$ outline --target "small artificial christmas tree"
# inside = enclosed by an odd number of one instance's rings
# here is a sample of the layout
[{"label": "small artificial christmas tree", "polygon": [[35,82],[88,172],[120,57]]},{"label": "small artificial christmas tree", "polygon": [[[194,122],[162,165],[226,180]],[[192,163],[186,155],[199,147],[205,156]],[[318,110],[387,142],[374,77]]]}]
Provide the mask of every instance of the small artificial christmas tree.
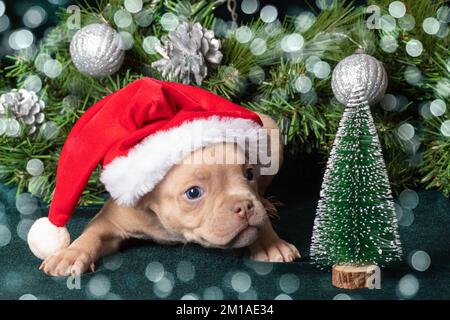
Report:
[{"label": "small artificial christmas tree", "polygon": [[369,55],[359,52],[341,61],[334,70],[332,82],[335,95],[340,102],[346,105],[327,165],[319,201],[313,234],[311,254],[316,263],[322,266],[333,266],[333,285],[344,288],[357,288],[369,286],[367,282],[374,264],[380,265],[401,258],[401,250],[393,199],[379,141],[369,105],[378,101],[384,94],[387,84],[387,75],[381,63]]}]

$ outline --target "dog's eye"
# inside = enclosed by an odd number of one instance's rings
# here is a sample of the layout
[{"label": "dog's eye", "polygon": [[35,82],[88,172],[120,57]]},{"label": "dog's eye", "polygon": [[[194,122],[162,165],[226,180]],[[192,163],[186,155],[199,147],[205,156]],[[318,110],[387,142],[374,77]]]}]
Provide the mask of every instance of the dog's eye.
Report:
[{"label": "dog's eye", "polygon": [[195,200],[199,198],[203,195],[203,189],[198,186],[193,186],[189,188],[185,193],[186,198],[190,200]]},{"label": "dog's eye", "polygon": [[244,173],[245,178],[250,181],[252,181],[254,177],[253,170],[252,168],[247,168]]}]

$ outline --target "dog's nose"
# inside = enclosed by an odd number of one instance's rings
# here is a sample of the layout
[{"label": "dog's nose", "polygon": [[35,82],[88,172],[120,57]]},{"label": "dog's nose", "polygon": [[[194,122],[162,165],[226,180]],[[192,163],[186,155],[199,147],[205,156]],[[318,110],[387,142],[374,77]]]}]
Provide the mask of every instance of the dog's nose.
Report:
[{"label": "dog's nose", "polygon": [[239,217],[243,218],[248,217],[252,214],[253,214],[254,209],[254,205],[252,201],[248,200],[244,200],[237,202],[232,209],[233,213],[237,214]]}]

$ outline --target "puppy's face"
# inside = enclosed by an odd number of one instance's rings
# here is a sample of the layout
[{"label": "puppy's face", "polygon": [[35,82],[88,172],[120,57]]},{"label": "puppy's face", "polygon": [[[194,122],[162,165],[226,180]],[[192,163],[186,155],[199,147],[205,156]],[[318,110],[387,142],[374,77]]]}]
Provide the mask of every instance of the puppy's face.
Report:
[{"label": "puppy's face", "polygon": [[[165,228],[174,235],[181,236],[189,242],[195,242],[207,247],[232,248],[244,247],[252,243],[256,240],[259,230],[268,220],[266,211],[258,196],[257,189],[258,172],[256,168],[246,163],[244,153],[233,144],[219,144],[212,147],[202,149],[192,153],[184,162],[172,168],[155,189],[143,199],[144,205],[154,211]],[[234,159],[230,165],[230,154]]]}]

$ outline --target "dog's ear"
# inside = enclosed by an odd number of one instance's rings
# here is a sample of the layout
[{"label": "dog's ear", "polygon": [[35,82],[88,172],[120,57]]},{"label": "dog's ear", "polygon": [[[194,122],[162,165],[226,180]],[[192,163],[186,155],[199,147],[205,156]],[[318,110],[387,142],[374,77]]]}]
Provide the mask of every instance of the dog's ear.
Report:
[{"label": "dog's ear", "polygon": [[136,209],[144,211],[149,211],[154,212],[155,210],[155,202],[153,198],[154,198],[152,192],[149,192],[140,198],[138,202],[136,203],[135,208]]},{"label": "dog's ear", "polygon": [[276,200],[273,198],[268,199],[263,197],[261,197],[261,202],[266,210],[266,211],[268,215],[271,219],[277,219],[281,218],[279,217],[277,207],[279,207],[283,205],[280,201]]}]

